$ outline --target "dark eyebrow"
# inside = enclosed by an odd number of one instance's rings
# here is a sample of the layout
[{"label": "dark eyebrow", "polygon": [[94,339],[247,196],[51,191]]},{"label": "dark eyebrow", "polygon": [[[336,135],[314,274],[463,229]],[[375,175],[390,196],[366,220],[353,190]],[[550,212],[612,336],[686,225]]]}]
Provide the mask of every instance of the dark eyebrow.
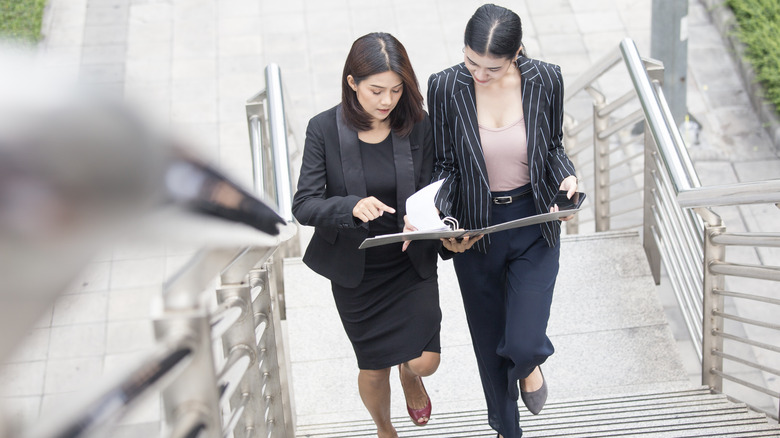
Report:
[{"label": "dark eyebrow", "polygon": [[[384,89],[386,88],[378,85],[372,84],[370,84],[368,85],[374,88]],[[403,85],[403,82],[402,82],[398,84],[390,87],[392,90],[392,88],[396,88]]]},{"label": "dark eyebrow", "polygon": [[[466,57],[469,61],[471,63],[474,65],[479,66],[479,64],[478,64],[471,59],[467,54]],[[502,67],[500,66],[493,66],[491,67],[487,67],[485,68],[492,69],[497,69]]]}]

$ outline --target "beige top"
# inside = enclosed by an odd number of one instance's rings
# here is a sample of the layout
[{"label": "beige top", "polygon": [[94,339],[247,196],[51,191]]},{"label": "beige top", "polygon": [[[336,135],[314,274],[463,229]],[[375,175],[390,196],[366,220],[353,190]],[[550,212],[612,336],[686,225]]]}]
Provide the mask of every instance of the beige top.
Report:
[{"label": "beige top", "polygon": [[526,129],[522,116],[518,121],[502,128],[489,128],[479,125],[479,130],[483,152],[488,173],[488,177],[491,191],[508,191],[522,186],[530,182],[530,175],[528,167]]}]

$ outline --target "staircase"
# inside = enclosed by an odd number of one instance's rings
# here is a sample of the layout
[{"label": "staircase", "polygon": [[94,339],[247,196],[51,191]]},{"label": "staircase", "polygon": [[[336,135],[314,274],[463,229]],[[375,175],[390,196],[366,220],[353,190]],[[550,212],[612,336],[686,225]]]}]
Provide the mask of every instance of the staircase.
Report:
[{"label": "staircase", "polygon": [[[533,416],[521,406],[520,418],[525,437],[569,436],[574,437],[618,436],[689,437],[737,436],[742,437],[780,437],[780,426],[768,423],[766,417],[700,387],[688,377],[679,358],[677,347],[658,300],[638,234],[631,232],[613,232],[594,235],[566,236],[562,239],[561,264],[548,332],[557,350],[543,367],[550,384],[550,398],[541,415]],[[357,393],[357,366],[333,304],[328,281],[310,271],[298,260],[288,260],[285,264],[288,336],[298,437],[376,437],[375,428]],[[440,300],[443,314],[442,331],[442,363],[437,373],[425,380],[433,405],[432,421],[425,427],[416,427],[409,420],[396,372],[391,373],[393,422],[401,437],[495,437],[495,433],[487,426],[485,407],[452,263],[439,262]]]},{"label": "staircase", "polygon": [[[768,424],[765,416],[751,411],[742,405],[729,402],[723,395],[713,395],[705,388],[692,390],[638,395],[627,395],[576,401],[549,403],[539,416],[532,416],[526,412],[521,412],[521,422],[525,437],[613,437],[650,436],[654,438],[703,437],[779,437],[780,428]],[[414,426],[407,417],[393,418],[400,437],[494,437],[496,433],[485,424],[486,412],[481,410],[437,414],[425,428]],[[316,438],[361,438],[376,437],[375,426],[371,420],[300,426],[297,431],[297,437]]]}]

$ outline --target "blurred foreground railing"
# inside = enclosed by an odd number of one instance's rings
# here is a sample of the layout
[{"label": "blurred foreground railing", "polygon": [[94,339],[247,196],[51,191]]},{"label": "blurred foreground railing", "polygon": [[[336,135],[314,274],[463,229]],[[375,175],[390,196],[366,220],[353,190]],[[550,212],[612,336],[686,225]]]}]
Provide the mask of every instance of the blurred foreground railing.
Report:
[{"label": "blurred foreground railing", "polygon": [[[45,131],[33,122],[27,127],[0,130],[0,211],[0,235],[4,244],[0,251],[1,267],[0,309],[17,317],[4,319],[3,355],[20,341],[6,334],[24,332],[56,298],[75,273],[82,269],[89,256],[121,232],[151,233],[153,243],[161,236],[202,246],[192,258],[164,284],[152,312],[156,342],[143,357],[123,371],[109,377],[64,406],[31,425],[15,423],[14,419],[0,418],[0,437],[62,437],[111,436],[118,422],[146,398],[162,396],[164,411],[162,437],[240,437],[285,438],[294,436],[293,404],[283,337],[280,294],[283,289],[281,249],[297,235],[289,208],[291,200],[289,166],[284,159],[286,143],[275,140],[252,145],[275,161],[258,160],[258,167],[272,170],[254,196],[214,168],[202,162],[162,136],[155,135],[120,105],[86,105],[82,108],[63,107]],[[38,212],[56,213],[55,208],[69,208],[60,223],[33,222]],[[269,99],[282,110],[280,83],[269,85]],[[29,281],[33,273],[50,263],[53,273],[43,281]],[[262,122],[273,123],[280,114],[272,109]],[[259,199],[270,192],[272,208]],[[14,204],[21,194],[27,194],[26,202]]]},{"label": "blurred foreground railing", "polygon": [[[590,222],[594,231],[637,228],[642,230],[645,251],[655,280],[660,284],[662,263],[670,280],[689,334],[702,362],[702,381],[714,391],[725,393],[778,420],[780,361],[780,327],[776,315],[780,314],[780,268],[766,261],[760,264],[726,261],[726,248],[749,247],[761,258],[762,250],[780,247],[780,222],[776,206],[780,206],[780,180],[702,187],[691,162],[686,144],[695,142],[697,133],[680,130],[673,120],[661,87],[664,69],[658,61],[641,59],[633,41],[627,39],[566,89],[567,110],[565,129],[566,146],[580,173],[583,189],[591,192],[590,209],[566,229],[570,233],[578,232]],[[767,215],[762,222],[776,228],[771,232],[727,232],[725,225],[713,207],[739,205],[766,206]],[[615,91],[613,76],[621,73],[616,65],[625,65],[633,85],[628,91]],[[738,308],[747,309],[752,302],[753,309],[771,306],[773,311],[756,312],[759,316],[739,315]],[[587,111],[587,105],[591,105],[590,114],[576,118],[573,113]],[[727,286],[727,280],[746,289],[734,290]],[[755,402],[762,396],[769,396],[773,403]],[[583,90],[591,99],[583,99]]]}]

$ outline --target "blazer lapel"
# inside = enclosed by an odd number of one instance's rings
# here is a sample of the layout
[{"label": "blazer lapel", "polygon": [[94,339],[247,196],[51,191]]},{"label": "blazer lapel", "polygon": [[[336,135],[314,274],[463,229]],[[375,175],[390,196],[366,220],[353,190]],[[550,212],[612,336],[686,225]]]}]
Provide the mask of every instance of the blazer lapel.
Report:
[{"label": "blazer lapel", "polygon": [[340,153],[345,186],[346,192],[350,195],[354,195],[364,199],[367,195],[367,192],[357,132],[350,128],[344,120],[341,106],[338,106],[336,113],[337,125],[340,147]]},{"label": "blazer lapel", "polygon": [[539,181],[539,176],[540,166],[543,166],[546,150],[542,136],[537,135],[540,125],[539,115],[547,111],[547,103],[545,98],[543,98],[543,87],[535,78],[539,75],[539,71],[525,58],[521,57],[517,59],[517,65],[521,73],[522,101],[526,130],[530,178],[532,182]]},{"label": "blazer lapel", "polygon": [[[396,181],[397,203],[397,209],[399,212],[405,212],[405,205],[406,199],[416,191],[414,168],[409,137],[401,137],[392,131],[392,139]],[[397,214],[399,226],[403,226],[404,223],[402,214]]]},{"label": "blazer lapel", "polygon": [[486,187],[489,187],[486,164],[484,158],[479,131],[477,115],[475,91],[473,83],[473,79],[469,73],[461,71],[459,75],[465,75],[467,80],[459,80],[457,81],[461,86],[460,90],[455,92],[452,97],[457,111],[457,115],[461,122],[460,126],[463,136],[464,144],[476,161],[480,177]]}]

